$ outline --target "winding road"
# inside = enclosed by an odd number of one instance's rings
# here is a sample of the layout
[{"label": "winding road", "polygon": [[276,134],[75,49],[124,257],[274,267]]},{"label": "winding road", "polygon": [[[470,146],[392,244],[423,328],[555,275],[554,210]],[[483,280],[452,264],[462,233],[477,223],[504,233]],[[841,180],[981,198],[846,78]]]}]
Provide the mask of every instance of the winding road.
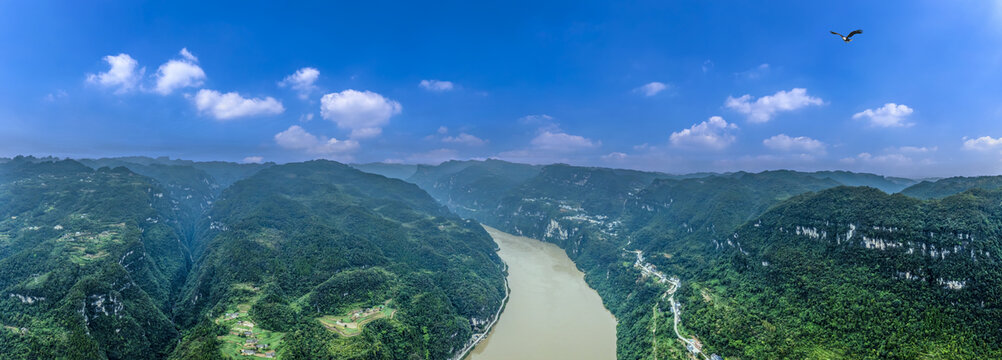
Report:
[{"label": "winding road", "polygon": [[649,276],[654,276],[659,283],[668,285],[669,287],[661,298],[667,297],[671,305],[672,312],[674,317],[673,322],[674,331],[678,339],[682,341],[686,344],[686,349],[695,356],[701,356],[704,360],[709,360],[694,338],[685,338],[679,331],[680,316],[681,312],[680,305],[674,298],[674,294],[680,288],[681,280],[677,277],[669,277],[659,271],[651,264],[644,261],[642,250],[635,250],[633,251],[628,251],[636,254],[636,258],[635,267],[641,269],[642,273]]}]

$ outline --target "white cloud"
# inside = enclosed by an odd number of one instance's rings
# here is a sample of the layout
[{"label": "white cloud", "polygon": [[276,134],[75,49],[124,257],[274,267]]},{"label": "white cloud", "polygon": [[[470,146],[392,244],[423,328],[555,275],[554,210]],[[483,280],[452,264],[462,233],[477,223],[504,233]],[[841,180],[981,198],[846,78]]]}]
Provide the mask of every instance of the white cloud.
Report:
[{"label": "white cloud", "polygon": [[572,152],[587,149],[594,148],[602,144],[581,136],[568,134],[557,129],[558,130],[545,130],[539,133],[535,138],[531,140],[531,145],[535,148],[539,150],[558,152]]},{"label": "white cloud", "polygon": [[300,115],[299,120],[301,122],[307,122],[312,121],[314,117],[314,113],[308,113]]},{"label": "white cloud", "polygon": [[688,148],[701,148],[715,150],[720,150],[725,148],[735,141],[736,137],[729,132],[738,128],[734,123],[728,123],[721,117],[717,116],[713,116],[706,121],[696,124],[691,127],[677,132],[673,132],[670,136],[670,141],[673,146]]},{"label": "white cloud", "polygon": [[441,92],[450,91],[454,89],[454,85],[451,81],[433,80],[422,80],[419,84],[420,87],[430,91]]},{"label": "white cloud", "polygon": [[165,95],[169,94],[175,90],[186,87],[199,87],[203,85],[206,75],[202,68],[196,64],[197,58],[184,47],[180,52],[184,60],[171,60],[159,67],[156,76],[156,82],[155,91],[161,95]]},{"label": "white cloud", "polygon": [[821,153],[825,152],[825,144],[818,140],[803,136],[791,137],[784,134],[779,134],[764,140],[762,144],[771,149],[783,151],[792,151],[810,153]]},{"label": "white cloud", "polygon": [[853,115],[852,118],[857,119],[866,118],[870,121],[870,125],[876,127],[907,127],[914,124],[905,122],[906,119],[914,110],[905,105],[900,105],[893,103],[887,103],[882,107],[875,109],[868,109]]},{"label": "white cloud", "polygon": [[279,114],[285,111],[282,103],[271,97],[259,98],[245,98],[235,92],[231,92],[223,94],[217,91],[213,90],[202,89],[195,95],[193,99],[197,109],[201,112],[210,114],[218,120],[228,120],[241,117],[260,115],[270,115]]},{"label": "white cloud", "polygon": [[570,163],[576,160],[594,160],[596,154],[592,151],[602,146],[601,141],[593,140],[582,136],[570,134],[560,129],[559,125],[551,121],[552,117],[545,115],[531,115],[518,120],[523,123],[539,125],[535,135],[524,148],[505,151],[499,153],[494,157],[508,161],[538,164],[555,163],[557,162]]},{"label": "white cloud", "polygon": [[181,52],[180,50],[180,55],[186,59],[193,62],[198,62],[198,58],[186,49],[188,48],[182,48]]},{"label": "white cloud", "polygon": [[292,125],[286,130],[279,133],[274,136],[275,142],[280,146],[287,149],[302,150],[310,154],[327,155],[337,155],[351,152],[359,149],[359,143],[354,140],[339,140],[334,138],[318,137],[305,131],[303,128],[297,125]]},{"label": "white cloud", "polygon": [[445,134],[448,132],[448,128],[444,126],[440,126],[437,131],[438,134]]},{"label": "white cloud", "polygon": [[818,106],[824,103],[822,99],[809,96],[804,88],[795,88],[789,91],[780,91],[775,94],[761,97],[754,101],[751,95],[744,95],[738,98],[728,97],[725,103],[725,106],[738,112],[747,115],[750,122],[755,123],[761,123],[769,121],[773,116],[779,112],[790,111],[813,105]]},{"label": "white cloud", "polygon": [[713,61],[709,60],[705,60],[702,65],[701,68],[704,74],[710,71],[714,66],[714,65]]},{"label": "white cloud", "polygon": [[261,156],[247,156],[249,157],[245,157],[242,161],[242,163],[256,163],[258,164],[263,162],[263,157]]},{"label": "white cloud", "polygon": [[634,89],[635,92],[641,93],[648,97],[654,96],[659,93],[668,88],[668,85],[661,82],[654,81]]},{"label": "white cloud", "polygon": [[963,149],[970,150],[984,151],[1002,148],[1002,137],[998,138],[993,138],[990,136],[983,136],[978,138],[973,139],[969,139],[965,138],[963,145]]},{"label": "white cloud", "polygon": [[339,128],[351,130],[350,138],[364,138],[378,136],[391,117],[402,112],[402,107],[398,102],[388,99],[377,93],[367,91],[363,92],[350,89],[337,93],[325,94],[321,100],[321,116],[336,123]]},{"label": "white cloud", "polygon": [[443,138],[442,141],[448,143],[455,143],[462,144],[470,146],[477,146],[485,144],[487,141],[466,133],[461,133],[456,136],[448,136]]},{"label": "white cloud", "polygon": [[104,57],[103,60],[108,63],[110,67],[108,71],[96,74],[89,74],[86,81],[108,88],[115,88],[115,92],[120,94],[134,90],[145,73],[145,67],[140,68],[137,61],[127,54],[122,53],[114,56],[110,55]]},{"label": "white cloud", "polygon": [[599,158],[604,161],[617,161],[625,159],[629,156],[628,155],[624,153],[620,152],[613,152],[606,155],[603,155]]},{"label": "white cloud", "polygon": [[319,72],[317,69],[310,67],[305,67],[298,70],[294,73],[286,77],[277,84],[281,87],[288,87],[298,92],[299,97],[304,100],[308,99],[309,95],[318,88],[315,83],[319,76]]}]

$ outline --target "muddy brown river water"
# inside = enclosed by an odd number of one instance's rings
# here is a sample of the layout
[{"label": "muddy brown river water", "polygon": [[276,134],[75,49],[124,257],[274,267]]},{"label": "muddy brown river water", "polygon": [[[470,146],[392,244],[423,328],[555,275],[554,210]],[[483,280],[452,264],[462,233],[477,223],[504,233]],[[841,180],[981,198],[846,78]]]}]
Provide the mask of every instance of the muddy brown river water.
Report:
[{"label": "muddy brown river water", "polygon": [[577,360],[598,359],[615,359],[616,343],[616,321],[612,314],[604,307],[598,294],[585,283],[582,273],[560,248],[555,245],[524,237],[512,235],[484,226],[500,247],[499,255],[509,267],[508,281],[511,291],[509,302],[489,336],[474,348],[466,359],[470,360],[555,359],[573,359]]}]

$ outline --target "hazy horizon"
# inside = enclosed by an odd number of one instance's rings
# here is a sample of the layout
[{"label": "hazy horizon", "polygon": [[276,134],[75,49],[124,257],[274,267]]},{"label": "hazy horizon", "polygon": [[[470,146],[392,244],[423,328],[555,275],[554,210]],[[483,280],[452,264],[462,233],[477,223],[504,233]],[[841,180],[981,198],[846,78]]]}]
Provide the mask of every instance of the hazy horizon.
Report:
[{"label": "hazy horizon", "polygon": [[860,174],[871,174],[891,178],[901,178],[918,181],[927,180],[935,180],[954,176],[967,177],[996,176],[1000,174],[985,174],[913,177],[884,174],[878,172],[856,171],[838,168],[809,170],[805,170],[786,168],[777,168],[753,170],[711,171],[676,172],[660,170],[653,170],[623,167],[596,165],[580,165],[561,162],[537,163],[512,161],[490,157],[486,158],[454,159],[446,160],[436,163],[385,162],[381,161],[367,162],[348,162],[332,159],[318,158],[283,162],[273,161],[250,162],[219,159],[202,159],[180,158],[168,156],[132,155],[97,157],[82,157],[24,154],[11,156],[4,156],[0,158],[10,160],[18,156],[33,157],[37,159],[54,158],[58,159],[83,160],[119,159],[139,157],[157,160],[165,158],[169,161],[222,162],[241,164],[270,164],[279,165],[317,160],[326,160],[338,162],[352,166],[370,165],[374,164],[416,166],[437,166],[450,161],[475,161],[498,160],[507,162],[542,166],[553,165],[567,165],[579,167],[588,167],[651,172],[658,172],[670,175],[714,174],[723,175],[741,172],[756,173],[775,171],[791,171],[811,173],[816,172],[837,172],[842,171]]}]

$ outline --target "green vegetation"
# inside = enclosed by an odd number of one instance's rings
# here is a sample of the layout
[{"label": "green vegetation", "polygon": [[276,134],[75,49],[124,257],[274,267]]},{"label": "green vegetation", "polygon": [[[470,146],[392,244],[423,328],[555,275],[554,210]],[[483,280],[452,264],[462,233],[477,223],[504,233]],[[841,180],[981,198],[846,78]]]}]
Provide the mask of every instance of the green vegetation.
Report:
[{"label": "green vegetation", "polygon": [[[250,304],[242,303],[229,308],[224,314],[214,320],[215,324],[221,326],[228,331],[225,335],[217,336],[221,354],[227,358],[240,358],[250,356],[256,356],[275,357],[282,347],[283,333],[266,330],[255,324],[249,317]],[[253,287],[243,284],[236,284],[235,288],[256,291]]]},{"label": "green vegetation", "polygon": [[707,352],[741,359],[804,358],[856,359],[915,358],[999,358],[1002,354],[1001,272],[1002,196],[997,177],[952,178],[910,185],[910,180],[844,172],[781,172],[681,175],[558,165],[536,166],[496,161],[451,161],[438,166],[358,165],[415,183],[365,173],[329,160],[283,165],[244,165],[136,157],[77,161],[20,157],[0,162],[0,353],[15,359],[207,359],[264,357],[270,352],[282,359],[442,359],[452,357],[494,315],[504,296],[504,269],[492,240],[476,222],[458,217],[452,211],[506,231],[555,243],[566,250],[618,320],[617,354],[620,359],[685,358],[690,355],[673,330],[673,315],[664,283],[643,280],[632,250],[641,250],[646,265],[683,281],[673,298],[681,304],[681,333],[696,340]]},{"label": "green vegetation", "polygon": [[0,352],[14,358],[32,359],[45,358],[162,358],[172,351],[178,332],[170,321],[172,301],[187,272],[187,251],[182,244],[176,213],[159,185],[124,168],[93,170],[74,161],[41,161],[37,159],[18,157],[0,166],[0,231],[6,240],[0,249],[0,323],[19,331],[0,331]]},{"label": "green vegetation", "polygon": [[[503,265],[495,252],[495,244],[481,227],[472,221],[460,220],[413,184],[365,173],[327,160],[270,167],[226,189],[199,226],[200,255],[178,302],[177,321],[184,327],[199,328],[201,323],[212,321],[237,304],[250,303],[249,316],[257,328],[284,334],[277,355],[282,358],[416,358],[439,359],[448,357],[468,340],[475,330],[470,319],[490,319],[504,295]],[[346,337],[325,328],[320,320],[386,304],[389,300],[394,316],[375,316],[358,323],[362,335]],[[212,342],[205,337],[218,335],[193,331],[184,336],[176,358],[198,355],[189,350]],[[253,284],[255,291],[235,284]]]},{"label": "green vegetation", "polygon": [[369,173],[382,175],[391,178],[405,180],[410,177],[416,172],[418,165],[404,164],[371,163],[366,163],[364,164],[352,164],[351,166],[361,171]]},{"label": "green vegetation", "polygon": [[998,345],[1002,335],[997,326],[1002,320],[996,293],[999,286],[997,251],[1002,215],[997,205],[1002,198],[1001,192],[973,191],[938,200],[920,201],[899,195],[887,195],[875,189],[841,187],[791,199],[737,230],[733,238],[739,241],[744,252],[730,248],[705,281],[718,300],[711,302],[698,301],[694,293],[689,297],[694,315],[689,323],[699,332],[718,334],[705,340],[713,348],[737,356],[807,358],[824,354],[833,358],[861,359],[948,357],[967,358],[998,358],[1002,352]]},{"label": "green vegetation", "polygon": [[907,188],[901,191],[902,194],[921,199],[925,199],[940,198],[963,192],[970,189],[984,189],[989,190],[1002,188],[1002,176],[983,176],[979,177],[954,177],[932,181],[923,181]]},{"label": "green vegetation", "polygon": [[384,318],[392,318],[396,310],[388,306],[388,301],[387,304],[378,305],[370,308],[360,308],[352,310],[345,314],[337,316],[329,315],[317,319],[328,329],[336,332],[344,336],[354,336],[360,334],[365,325],[373,321]]},{"label": "green vegetation", "polygon": [[[686,177],[559,165],[544,166],[538,174],[511,187],[501,195],[477,196],[479,189],[452,185],[476,183],[475,178],[462,180],[456,164],[447,164],[444,177],[416,182],[453,209],[502,230],[556,243],[565,249],[619,321],[617,351],[619,359],[686,358],[688,353],[672,331],[662,331],[672,326],[669,306],[660,298],[665,288],[652,282],[637,282],[641,275],[624,249],[645,251],[647,261],[665,273],[680,276],[683,285],[676,295],[682,306],[682,333],[697,338],[706,351],[730,358],[962,358],[999,358],[999,305],[995,302],[999,279],[997,258],[1002,215],[997,209],[1001,199],[996,193],[973,190],[936,201],[924,202],[870,188],[847,188],[840,185],[868,185],[895,192],[913,183],[909,180],[843,172],[806,173],[779,171]],[[941,184],[968,183],[930,197],[979,187],[992,188],[990,179],[964,179]],[[483,173],[478,162],[463,163],[463,173]],[[836,234],[845,238],[850,223],[857,229],[851,242],[835,240]],[[816,230],[826,241],[811,238]]]},{"label": "green vegetation", "polygon": [[916,180],[896,177],[889,177],[872,174],[858,173],[854,173],[846,171],[819,171],[806,174],[819,178],[828,178],[847,186],[864,186],[876,188],[888,193],[894,193],[899,192],[908,187],[916,184]]},{"label": "green vegetation", "polygon": [[[0,353],[16,359],[57,358],[103,359],[201,359],[263,357],[272,351],[277,358],[386,359],[440,359],[452,356],[497,309],[504,294],[503,265],[495,253],[495,245],[479,224],[458,218],[416,186],[325,161],[278,166],[188,162],[168,159],[118,158],[78,161],[19,157],[0,164],[0,323]],[[328,320],[354,324],[359,333],[346,337],[323,327]]]}]

